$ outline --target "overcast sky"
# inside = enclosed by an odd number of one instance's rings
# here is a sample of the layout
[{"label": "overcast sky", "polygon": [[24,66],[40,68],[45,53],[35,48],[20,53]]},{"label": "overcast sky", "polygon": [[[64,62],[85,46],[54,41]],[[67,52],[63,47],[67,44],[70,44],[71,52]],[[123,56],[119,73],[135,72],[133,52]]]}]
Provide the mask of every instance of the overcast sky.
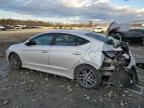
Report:
[{"label": "overcast sky", "polygon": [[0,0],[0,18],[10,18],[10,15],[12,18],[19,19],[29,19],[38,20],[49,21],[56,22],[54,21],[60,22],[64,22],[67,20],[67,16],[70,21],[78,22],[89,21],[87,20],[93,19],[97,21],[110,20],[108,21],[116,20],[114,21],[129,22],[135,20],[139,20],[144,19],[144,0]]}]

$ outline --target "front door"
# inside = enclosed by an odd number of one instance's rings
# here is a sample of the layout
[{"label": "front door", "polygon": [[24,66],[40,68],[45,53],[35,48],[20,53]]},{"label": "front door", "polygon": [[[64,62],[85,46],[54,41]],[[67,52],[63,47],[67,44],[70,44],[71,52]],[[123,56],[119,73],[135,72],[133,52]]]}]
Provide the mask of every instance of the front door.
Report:
[{"label": "front door", "polygon": [[35,66],[43,68],[44,67],[48,67],[49,65],[49,60],[48,56],[50,48],[51,43],[53,36],[52,34],[44,34],[37,36],[31,39],[30,41],[32,41],[36,43],[36,45],[31,45],[29,46],[25,45],[23,49],[21,51],[22,58],[24,66],[25,65],[34,66],[35,68]]}]

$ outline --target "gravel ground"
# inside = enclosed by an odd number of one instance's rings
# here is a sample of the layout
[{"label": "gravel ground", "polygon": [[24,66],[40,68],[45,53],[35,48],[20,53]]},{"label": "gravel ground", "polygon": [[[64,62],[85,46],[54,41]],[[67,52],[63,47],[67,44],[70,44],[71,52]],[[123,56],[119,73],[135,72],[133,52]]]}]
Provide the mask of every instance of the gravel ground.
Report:
[{"label": "gravel ground", "polygon": [[[27,31],[26,30],[21,32],[19,31],[18,33],[14,32],[8,33],[7,32],[3,33],[0,32],[0,108],[144,108],[144,97],[141,95],[131,92],[125,88],[121,88],[114,86],[104,86],[98,89],[90,89],[92,90],[85,89],[79,86],[78,85],[75,81],[70,80],[66,78],[48,74],[40,72],[24,69],[18,71],[10,70],[8,65],[4,56],[6,48],[10,45],[21,41],[37,33],[44,32],[43,30],[37,30],[33,32]],[[131,49],[138,62],[143,62],[144,60],[144,47],[138,46],[131,46]],[[143,70],[138,69],[139,72]],[[140,83],[143,85],[143,82]]]}]

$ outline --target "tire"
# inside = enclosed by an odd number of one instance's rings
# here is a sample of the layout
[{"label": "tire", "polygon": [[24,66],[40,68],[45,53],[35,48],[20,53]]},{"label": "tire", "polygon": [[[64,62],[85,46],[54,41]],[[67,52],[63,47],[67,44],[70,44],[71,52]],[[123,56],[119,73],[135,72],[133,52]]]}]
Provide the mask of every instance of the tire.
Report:
[{"label": "tire", "polygon": [[88,89],[94,88],[98,88],[101,81],[101,77],[102,77],[101,73],[99,72],[93,67],[90,65],[85,64],[78,66],[75,70],[76,76],[76,80],[79,84],[81,86]]},{"label": "tire", "polygon": [[11,53],[13,54],[10,54],[9,59],[10,68],[16,70],[18,70],[22,68],[22,65],[20,57],[15,53]]}]

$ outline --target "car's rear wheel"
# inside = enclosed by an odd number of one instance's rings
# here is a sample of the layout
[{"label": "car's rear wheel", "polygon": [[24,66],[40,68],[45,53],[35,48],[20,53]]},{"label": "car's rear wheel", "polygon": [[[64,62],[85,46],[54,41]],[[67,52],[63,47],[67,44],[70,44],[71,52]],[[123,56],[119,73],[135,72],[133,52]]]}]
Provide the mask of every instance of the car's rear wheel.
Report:
[{"label": "car's rear wheel", "polygon": [[21,69],[22,65],[20,57],[15,53],[11,53],[13,54],[10,54],[9,59],[10,68],[16,70],[17,70]]},{"label": "car's rear wheel", "polygon": [[79,66],[75,69],[76,75],[76,79],[77,81],[80,85],[81,86],[85,88],[97,88],[99,85],[101,81],[101,73],[99,72],[93,67],[89,65],[85,64]]}]

